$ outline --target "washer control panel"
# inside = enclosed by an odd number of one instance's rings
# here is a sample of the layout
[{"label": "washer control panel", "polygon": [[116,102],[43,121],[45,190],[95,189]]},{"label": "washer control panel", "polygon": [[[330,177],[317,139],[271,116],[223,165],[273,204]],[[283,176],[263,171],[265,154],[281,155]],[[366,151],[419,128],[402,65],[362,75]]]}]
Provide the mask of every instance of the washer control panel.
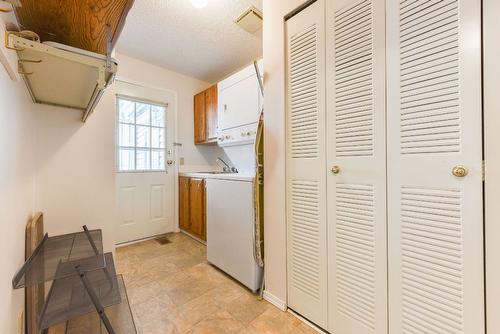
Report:
[{"label": "washer control panel", "polygon": [[218,146],[232,146],[250,144],[254,142],[256,137],[257,123],[252,124],[222,131],[219,132],[218,137]]}]

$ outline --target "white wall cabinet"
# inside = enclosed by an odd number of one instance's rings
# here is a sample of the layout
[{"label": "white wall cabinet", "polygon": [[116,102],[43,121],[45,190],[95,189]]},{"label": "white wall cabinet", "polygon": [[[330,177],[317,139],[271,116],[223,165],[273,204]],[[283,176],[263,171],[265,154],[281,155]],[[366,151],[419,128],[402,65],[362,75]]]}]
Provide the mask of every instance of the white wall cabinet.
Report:
[{"label": "white wall cabinet", "polygon": [[484,333],[484,304],[481,89],[481,21],[480,4],[474,0],[338,0],[332,1],[318,0],[286,21],[287,51],[287,178],[288,301],[289,307],[334,334],[439,334],[469,334]]}]

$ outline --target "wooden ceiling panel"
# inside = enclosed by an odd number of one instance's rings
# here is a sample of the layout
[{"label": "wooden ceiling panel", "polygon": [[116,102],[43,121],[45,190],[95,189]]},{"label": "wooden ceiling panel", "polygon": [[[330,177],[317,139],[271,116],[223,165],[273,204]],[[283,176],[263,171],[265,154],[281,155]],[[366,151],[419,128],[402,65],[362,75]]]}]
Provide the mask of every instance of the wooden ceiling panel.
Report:
[{"label": "wooden ceiling panel", "polygon": [[127,15],[135,0],[21,0],[22,6],[14,8],[21,29],[33,31],[40,35],[42,41],[51,41],[102,54],[106,54],[106,26],[110,27],[112,48],[116,44],[124,24]]}]

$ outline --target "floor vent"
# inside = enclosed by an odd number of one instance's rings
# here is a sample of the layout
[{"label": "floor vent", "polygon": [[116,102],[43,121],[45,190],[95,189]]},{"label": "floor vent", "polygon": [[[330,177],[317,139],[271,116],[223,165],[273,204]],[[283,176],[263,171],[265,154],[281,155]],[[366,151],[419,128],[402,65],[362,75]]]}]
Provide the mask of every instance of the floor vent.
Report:
[{"label": "floor vent", "polygon": [[161,245],[163,245],[171,243],[171,242],[168,238],[167,236],[163,236],[163,237],[156,238],[155,241]]}]

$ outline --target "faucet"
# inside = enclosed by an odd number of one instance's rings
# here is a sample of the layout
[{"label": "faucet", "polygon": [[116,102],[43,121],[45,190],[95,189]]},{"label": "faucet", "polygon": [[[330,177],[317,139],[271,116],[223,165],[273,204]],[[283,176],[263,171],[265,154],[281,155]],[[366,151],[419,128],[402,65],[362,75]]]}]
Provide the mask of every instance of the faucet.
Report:
[{"label": "faucet", "polygon": [[234,167],[232,167],[221,158],[219,157],[215,160],[222,162],[225,166],[223,167],[223,171],[227,172],[238,173],[238,170]]}]

